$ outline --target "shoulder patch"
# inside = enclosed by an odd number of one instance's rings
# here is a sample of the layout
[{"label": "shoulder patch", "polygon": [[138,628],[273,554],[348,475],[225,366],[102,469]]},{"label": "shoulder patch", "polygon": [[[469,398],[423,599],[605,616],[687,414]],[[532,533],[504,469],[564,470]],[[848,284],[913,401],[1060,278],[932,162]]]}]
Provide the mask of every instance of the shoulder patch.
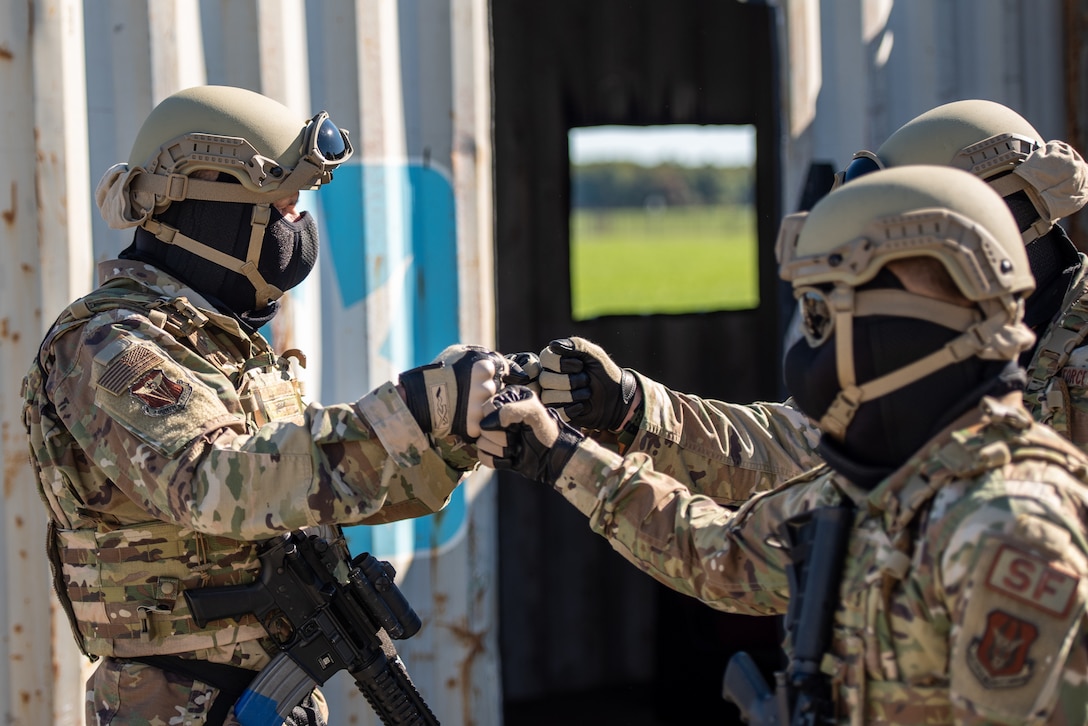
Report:
[{"label": "shoulder patch", "polygon": [[141,402],[144,412],[150,416],[164,416],[182,410],[188,402],[192,392],[192,385],[180,379],[175,380],[166,375],[161,368],[153,368],[139,376],[129,389],[130,394]]},{"label": "shoulder patch", "polygon": [[121,395],[125,390],[130,388],[139,377],[165,360],[158,352],[148,346],[140,345],[131,345],[107,363],[96,383],[99,387],[115,395]]},{"label": "shoulder patch", "polygon": [[1083,388],[1088,387],[1088,368],[1078,367],[1070,367],[1066,366],[1061,371],[1061,375],[1067,385],[1079,388]]},{"label": "shoulder patch", "polygon": [[988,613],[984,630],[981,635],[973,638],[967,650],[967,664],[983,686],[988,689],[1020,687],[1029,682],[1035,668],[1035,661],[1028,656],[1040,630],[1033,624],[996,608]]},{"label": "shoulder patch", "polygon": [[1045,615],[1057,618],[1065,618],[1075,600],[1079,577],[1055,566],[1041,558],[1003,543],[994,560],[986,580],[986,586],[1040,612]]},{"label": "shoulder patch", "polygon": [[[1086,596],[1082,563],[1075,547],[1051,556],[1037,549],[1034,542],[1015,538],[1026,533],[1019,531],[1002,535],[983,536],[976,549],[978,557],[972,564],[965,588],[959,594],[949,669],[954,693],[980,714],[1003,722],[1020,723],[1049,714],[1055,708],[1067,658],[1080,630],[1079,623],[1084,614]],[[1039,545],[1051,542],[1051,538],[1043,538]]]}]

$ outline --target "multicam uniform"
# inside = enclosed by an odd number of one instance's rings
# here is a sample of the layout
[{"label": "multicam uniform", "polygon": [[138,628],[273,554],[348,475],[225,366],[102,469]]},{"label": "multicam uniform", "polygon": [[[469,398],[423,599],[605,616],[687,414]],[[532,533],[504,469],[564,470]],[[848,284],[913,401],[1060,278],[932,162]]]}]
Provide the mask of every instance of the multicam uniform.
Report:
[{"label": "multicam uniform", "polygon": [[276,355],[261,335],[244,333],[234,318],[222,315],[194,291],[145,263],[116,259],[99,265],[101,287],[69,307],[52,327],[25,381],[25,417],[42,495],[50,513],[48,546],[57,592],[72,621],[78,644],[87,655],[106,657],[89,684],[87,722],[148,724],[147,714],[157,714],[157,723],[200,723],[217,691],[213,686],[124,659],[169,654],[256,670],[269,661],[266,633],[252,616],[196,626],[181,595],[186,588],[252,582],[257,569],[256,542],[290,530],[321,525],[385,522],[439,510],[473,460],[453,438],[433,449],[391,384],[382,385],[353,404],[304,407],[288,359]]},{"label": "multicam uniform", "polygon": [[1080,254],[1080,267],[1061,306],[1061,313],[1040,337],[1029,370],[1029,381],[1025,394],[1025,402],[1036,419],[1051,426],[1083,450],[1088,452],[1088,340],[1088,258]]},{"label": "multicam uniform", "polygon": [[1088,700],[1088,631],[1085,615],[1088,587],[1088,459],[1054,432],[1033,422],[1015,393],[998,400],[986,398],[872,491],[859,490],[825,467],[808,473],[775,490],[757,495],[736,511],[718,506],[657,471],[647,455],[635,451],[622,457],[588,439],[578,446],[555,486],[618,551],[661,582],[723,610],[753,614],[784,614],[789,596],[785,568],[789,561],[777,531],[783,521],[815,507],[853,500],[856,512],[825,671],[832,677],[840,723],[1085,723]]},{"label": "multicam uniform", "polygon": [[729,404],[673,391],[641,374],[634,372],[642,393],[641,413],[634,422],[638,429],[629,441],[624,440],[624,452],[638,451],[652,457],[656,470],[685,483],[692,492],[707,495],[722,505],[740,505],[755,493],[767,490],[784,481],[823,463],[815,451],[821,433],[814,423],[788,401],[784,403]]}]

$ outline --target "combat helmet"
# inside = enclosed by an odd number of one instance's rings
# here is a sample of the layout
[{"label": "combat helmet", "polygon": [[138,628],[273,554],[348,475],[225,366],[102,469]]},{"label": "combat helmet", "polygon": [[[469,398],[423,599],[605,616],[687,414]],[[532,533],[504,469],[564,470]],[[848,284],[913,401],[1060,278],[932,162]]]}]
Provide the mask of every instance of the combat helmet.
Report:
[{"label": "combat helmet", "polygon": [[[266,282],[257,268],[272,203],[332,181],[332,172],[354,153],[347,132],[333,124],[324,110],[307,121],[273,99],[246,89],[223,86],[199,86],[177,92],[158,104],[143,123],[132,146],[128,162],[116,164],[105,173],[96,190],[96,202],[104,219],[113,228],[144,227],[162,242],[178,246],[221,267],[246,276],[257,292],[258,301],[275,300],[283,292]],[[246,259],[236,258],[190,237],[153,218],[181,200],[248,203],[253,205],[249,246]]]},{"label": "combat helmet", "polygon": [[[972,356],[992,360],[1012,360],[1034,342],[1034,335],[1023,323],[1024,300],[1035,285],[1015,221],[1002,199],[985,183],[964,171],[946,166],[917,165],[878,171],[857,179],[821,199],[810,211],[787,216],[782,223],[775,249],[782,279],[791,283],[799,306],[799,323],[809,346],[815,348],[833,339],[839,390],[819,422],[822,430],[841,439],[860,404],[884,396],[956,362]],[[867,381],[857,381],[853,337],[853,318],[876,315],[906,317],[933,322],[961,333],[944,346],[902,367]],[[928,258],[939,262],[968,306],[902,289],[858,289],[891,263],[912,258]]]},{"label": "combat helmet", "polygon": [[[989,100],[971,99],[943,104],[920,115],[900,127],[874,152],[864,150],[855,153],[849,165],[836,176],[835,188],[875,170],[913,164],[947,165],[968,171],[989,183],[1014,211],[1025,244],[1049,232],[1057,221],[1077,211],[1088,202],[1088,167],[1075,149],[1061,141],[1044,142],[1040,133],[1019,114],[1006,106]],[[1023,205],[1015,203],[1018,197],[1024,197]]]}]

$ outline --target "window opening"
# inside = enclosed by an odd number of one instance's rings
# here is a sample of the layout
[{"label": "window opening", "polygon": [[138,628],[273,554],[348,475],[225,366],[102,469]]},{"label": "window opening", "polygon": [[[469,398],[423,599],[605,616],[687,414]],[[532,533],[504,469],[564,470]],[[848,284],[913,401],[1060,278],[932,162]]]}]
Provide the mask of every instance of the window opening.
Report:
[{"label": "window opening", "polygon": [[605,315],[668,314],[750,309],[758,307],[758,247],[755,206],[755,126],[668,125],[664,126],[597,126],[571,129],[568,136],[572,192],[570,226],[571,301],[574,320],[585,320]]}]

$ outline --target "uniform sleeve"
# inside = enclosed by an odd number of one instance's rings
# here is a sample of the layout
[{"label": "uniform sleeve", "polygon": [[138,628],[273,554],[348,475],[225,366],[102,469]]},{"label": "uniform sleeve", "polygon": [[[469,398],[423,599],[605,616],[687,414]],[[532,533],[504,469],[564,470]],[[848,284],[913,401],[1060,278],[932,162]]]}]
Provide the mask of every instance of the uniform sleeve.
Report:
[{"label": "uniform sleeve", "polygon": [[1058,724],[1083,724],[1088,718],[1088,654],[1085,625],[1086,579],[1088,572],[1078,509],[1054,487],[1036,482],[1004,482],[1010,490],[977,506],[968,502],[969,513],[956,523],[954,536],[950,539],[941,558],[941,583],[952,619],[950,637],[950,692],[957,723]]},{"label": "uniform sleeve", "polygon": [[821,465],[823,461],[814,453],[820,434],[812,421],[788,402],[738,405],[675,392],[639,374],[638,378],[643,395],[643,414],[638,433],[627,450],[643,452],[653,459],[656,470],[672,476],[694,492],[708,496],[720,504],[737,506],[756,493],[770,490],[784,481]]},{"label": "uniform sleeve", "polygon": [[720,610],[765,616],[784,612],[789,598],[785,569],[787,557],[776,536],[781,521],[814,505],[819,490],[808,482],[756,496],[737,511],[719,505],[708,497],[691,493],[684,484],[655,470],[654,462],[644,453],[636,452],[621,456],[588,439],[579,445],[555,486],[570,503],[588,517],[591,528],[606,539],[624,557],[668,587],[701,600]]},{"label": "uniform sleeve", "polygon": [[[1084,452],[1088,454],[1088,345],[1081,344],[1071,351],[1063,367],[1047,381],[1043,393],[1028,397],[1033,416],[1038,420],[1043,421],[1058,431]],[[1066,322],[1076,321],[1080,328],[1075,331],[1061,329],[1048,331],[1046,335],[1079,341],[1088,327],[1083,306],[1074,311],[1068,311],[1062,320]],[[1043,365],[1050,360],[1045,357],[1049,350],[1040,350],[1035,365]],[[1052,344],[1058,342],[1048,336],[1048,341]]]},{"label": "uniform sleeve", "polygon": [[463,473],[447,465],[412,419],[392,384],[380,387],[356,403],[329,406],[309,405],[300,420],[277,420],[250,431],[232,383],[222,373],[141,316],[109,313],[97,316],[68,355],[59,349],[50,397],[63,421],[94,465],[130,499],[153,516],[211,534],[251,540],[314,524],[388,521],[441,509]]}]

